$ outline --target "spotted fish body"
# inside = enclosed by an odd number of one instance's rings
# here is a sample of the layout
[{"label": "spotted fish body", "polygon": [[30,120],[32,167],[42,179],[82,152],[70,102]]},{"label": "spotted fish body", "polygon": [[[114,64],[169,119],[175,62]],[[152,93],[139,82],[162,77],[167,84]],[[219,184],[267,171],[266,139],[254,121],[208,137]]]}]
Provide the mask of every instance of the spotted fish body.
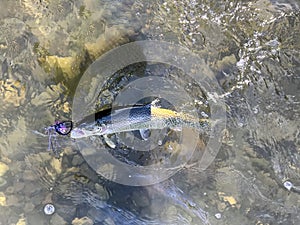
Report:
[{"label": "spotted fish body", "polygon": [[176,129],[184,127],[191,127],[201,131],[207,125],[208,121],[207,119],[202,119],[196,118],[190,115],[163,108],[158,107],[151,104],[104,110],[88,116],[78,123],[78,126],[72,130],[71,135],[72,138],[79,138],[97,135],[104,135],[137,130],[156,129],[171,128]]}]

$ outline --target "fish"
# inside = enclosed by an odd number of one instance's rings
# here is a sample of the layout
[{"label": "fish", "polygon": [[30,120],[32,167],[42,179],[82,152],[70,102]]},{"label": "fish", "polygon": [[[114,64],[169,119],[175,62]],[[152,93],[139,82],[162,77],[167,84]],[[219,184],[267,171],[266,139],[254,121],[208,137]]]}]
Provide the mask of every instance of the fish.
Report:
[{"label": "fish", "polygon": [[99,135],[101,136],[105,135],[118,133],[138,130],[143,138],[147,139],[149,135],[149,130],[154,129],[161,129],[168,128],[176,130],[180,130],[184,127],[194,128],[199,131],[204,131],[205,128],[209,127],[209,119],[205,118],[198,118],[188,114],[157,106],[156,101],[147,104],[141,105],[128,106],[105,109],[89,115],[78,122],[72,131],[70,137],[75,139]]}]

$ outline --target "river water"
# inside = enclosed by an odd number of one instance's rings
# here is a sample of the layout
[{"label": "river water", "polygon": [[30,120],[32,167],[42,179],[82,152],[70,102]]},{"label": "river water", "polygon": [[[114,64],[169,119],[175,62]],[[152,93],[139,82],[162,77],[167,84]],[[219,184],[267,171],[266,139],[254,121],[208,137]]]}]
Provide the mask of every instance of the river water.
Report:
[{"label": "river water", "polygon": [[[41,0],[1,1],[0,20],[1,109],[0,114],[0,224],[171,224],[300,224],[300,53],[300,20],[299,1],[294,0],[220,1],[161,1],[157,0],[151,1]],[[178,44],[201,58],[210,69],[222,92],[217,96],[225,102],[227,123],[220,139],[221,146],[214,161],[204,171],[197,165],[197,160],[193,160],[172,177],[158,184],[140,187],[135,187],[116,183],[108,180],[96,171],[86,160],[69,137],[58,137],[60,159],[48,150],[48,137],[36,134],[57,120],[72,120],[72,105],[80,79],[94,61],[110,50],[127,43],[142,40],[158,40]],[[197,103],[206,101],[197,85],[179,73],[175,75],[173,69],[150,65],[132,65],[141,74],[162,73],[175,79],[190,95],[200,111],[209,114],[203,105]],[[98,100],[101,105],[108,105],[121,87],[137,78],[124,70],[111,77],[101,77],[111,85],[104,90]],[[55,214],[45,216],[44,207],[48,202],[55,206]],[[199,143],[196,151],[201,153]],[[119,157],[125,152],[121,148]]]}]

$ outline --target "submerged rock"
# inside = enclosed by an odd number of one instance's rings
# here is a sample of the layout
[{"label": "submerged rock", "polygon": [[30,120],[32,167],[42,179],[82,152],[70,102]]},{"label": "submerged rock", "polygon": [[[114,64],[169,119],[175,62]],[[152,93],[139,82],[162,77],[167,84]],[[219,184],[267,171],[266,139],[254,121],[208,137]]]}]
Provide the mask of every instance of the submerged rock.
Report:
[{"label": "submerged rock", "polygon": [[0,80],[0,88],[2,92],[3,90],[3,98],[6,103],[10,103],[14,105],[15,106],[20,106],[21,104],[25,99],[25,86],[20,81],[9,79],[5,80]]},{"label": "submerged rock", "polygon": [[92,225],[93,223],[92,219],[91,219],[87,217],[81,217],[83,218],[78,219],[80,218],[76,218],[72,221],[72,225]]},{"label": "submerged rock", "polygon": [[9,168],[5,163],[1,162],[0,163],[0,177],[4,175],[9,169]]},{"label": "submerged rock", "polygon": [[2,192],[0,192],[0,206],[6,206],[6,197],[4,193]]},{"label": "submerged rock", "polygon": [[26,219],[24,218],[20,218],[17,223],[16,225],[26,225],[27,223],[26,224]]}]

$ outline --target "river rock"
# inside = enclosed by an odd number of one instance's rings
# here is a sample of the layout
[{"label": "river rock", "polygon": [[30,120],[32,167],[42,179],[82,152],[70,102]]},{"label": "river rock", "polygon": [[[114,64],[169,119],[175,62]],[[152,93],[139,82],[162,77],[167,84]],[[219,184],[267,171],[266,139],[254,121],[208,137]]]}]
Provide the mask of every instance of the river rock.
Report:
[{"label": "river rock", "polygon": [[16,225],[26,225],[26,222],[25,218],[20,218],[17,223]]},{"label": "river rock", "polygon": [[3,192],[0,192],[0,206],[6,206],[6,197]]},{"label": "river rock", "polygon": [[2,89],[6,91],[3,92],[4,100],[5,102],[13,104],[15,106],[19,106],[21,103],[25,98],[25,86],[20,81],[8,79],[6,80],[0,80],[0,86],[4,88]]},{"label": "river rock", "polygon": [[9,169],[9,168],[5,163],[1,162],[0,163],[0,177],[4,175]]},{"label": "river rock", "polygon": [[60,174],[62,170],[62,166],[61,163],[62,161],[56,158],[53,158],[51,161],[51,166],[56,170],[54,171],[58,174]]},{"label": "river rock", "polygon": [[87,217],[81,217],[83,218],[78,219],[80,218],[76,218],[72,221],[72,225],[93,225],[93,223],[92,219],[91,219]]}]

